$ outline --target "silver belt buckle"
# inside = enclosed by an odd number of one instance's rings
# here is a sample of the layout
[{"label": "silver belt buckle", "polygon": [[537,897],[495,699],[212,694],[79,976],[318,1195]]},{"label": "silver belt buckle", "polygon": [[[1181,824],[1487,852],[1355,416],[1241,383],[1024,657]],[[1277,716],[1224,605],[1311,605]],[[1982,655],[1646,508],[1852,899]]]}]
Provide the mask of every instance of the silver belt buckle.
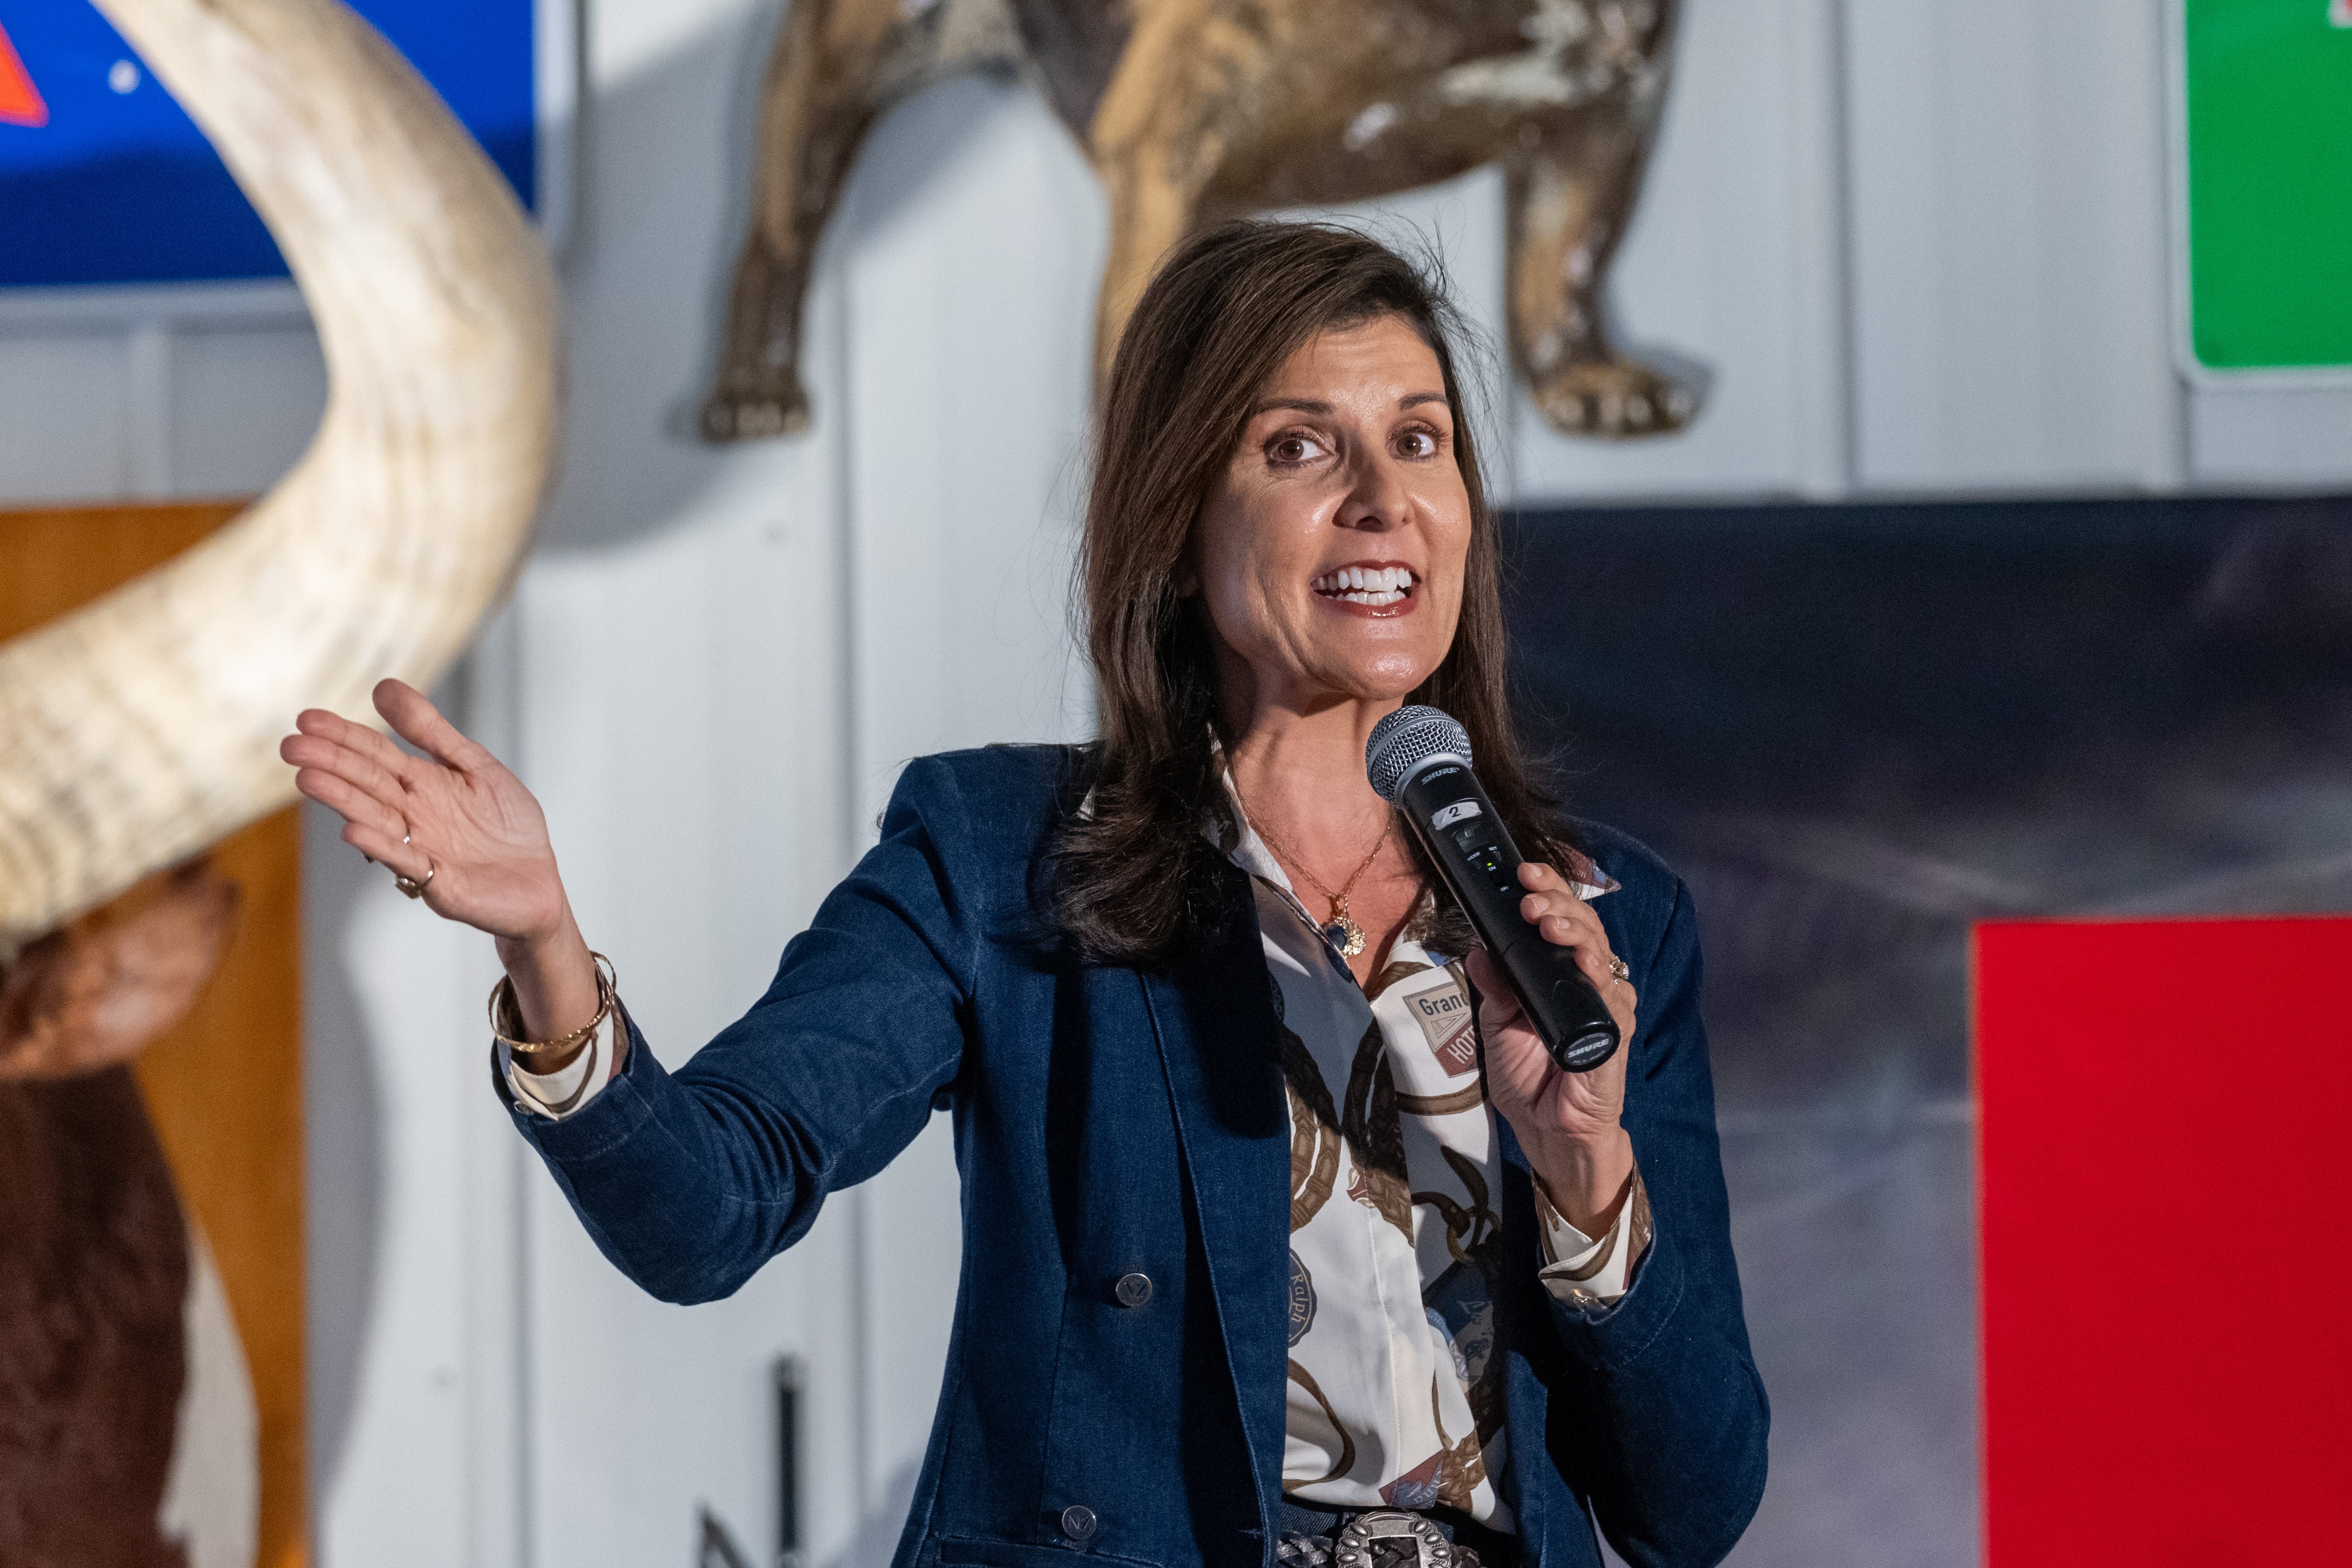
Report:
[{"label": "silver belt buckle", "polygon": [[1337,1568],[1374,1568],[1370,1543],[1376,1539],[1412,1538],[1416,1545],[1416,1568],[1454,1568],[1454,1548],[1433,1523],[1419,1514],[1391,1510],[1375,1510],[1359,1515],[1342,1530],[1336,1540],[1335,1559]]}]

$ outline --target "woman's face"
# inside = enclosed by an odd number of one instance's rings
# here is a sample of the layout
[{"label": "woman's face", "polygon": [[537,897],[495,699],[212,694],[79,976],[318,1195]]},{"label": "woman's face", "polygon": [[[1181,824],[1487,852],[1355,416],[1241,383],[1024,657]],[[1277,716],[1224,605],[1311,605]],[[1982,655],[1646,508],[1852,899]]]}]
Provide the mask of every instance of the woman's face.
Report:
[{"label": "woman's face", "polygon": [[1393,702],[1417,687],[1449,651],[1458,617],[1470,529],[1468,494],[1455,455],[1455,428],[1436,356],[1408,322],[1393,315],[1311,339],[1269,381],[1194,530],[1188,566],[1217,631],[1227,701],[1242,698],[1234,679],[1249,682],[1248,706],[1276,704],[1304,712],[1346,698]]}]

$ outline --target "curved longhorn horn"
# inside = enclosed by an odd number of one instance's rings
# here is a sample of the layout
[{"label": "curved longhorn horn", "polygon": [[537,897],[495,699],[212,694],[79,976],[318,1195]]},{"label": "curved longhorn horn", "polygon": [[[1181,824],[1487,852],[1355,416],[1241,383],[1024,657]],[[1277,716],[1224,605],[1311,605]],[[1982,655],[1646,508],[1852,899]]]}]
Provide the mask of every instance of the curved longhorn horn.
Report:
[{"label": "curved longhorn horn", "polygon": [[283,249],[319,328],[331,382],[326,415],[308,452],[275,488],[225,528],[155,571],[0,649],[0,960],[24,941],[294,799],[275,744],[307,705],[366,715],[372,684],[388,674],[426,685],[446,667],[510,579],[553,462],[558,420],[556,286],[543,246],[501,177],[434,93],[384,41],[337,0],[97,0],[217,148]]}]

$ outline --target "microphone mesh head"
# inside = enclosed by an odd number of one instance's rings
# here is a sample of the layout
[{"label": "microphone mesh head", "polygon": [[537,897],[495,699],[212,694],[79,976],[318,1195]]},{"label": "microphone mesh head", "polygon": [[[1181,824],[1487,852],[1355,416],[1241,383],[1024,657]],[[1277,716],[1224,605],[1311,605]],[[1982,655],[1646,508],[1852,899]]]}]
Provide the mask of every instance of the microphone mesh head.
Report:
[{"label": "microphone mesh head", "polygon": [[1406,779],[1416,765],[1427,758],[1443,753],[1457,756],[1468,764],[1472,755],[1467,733],[1456,720],[1438,708],[1417,705],[1402,706],[1379,722],[1368,740],[1366,760],[1370,783],[1382,798],[1393,805]]}]

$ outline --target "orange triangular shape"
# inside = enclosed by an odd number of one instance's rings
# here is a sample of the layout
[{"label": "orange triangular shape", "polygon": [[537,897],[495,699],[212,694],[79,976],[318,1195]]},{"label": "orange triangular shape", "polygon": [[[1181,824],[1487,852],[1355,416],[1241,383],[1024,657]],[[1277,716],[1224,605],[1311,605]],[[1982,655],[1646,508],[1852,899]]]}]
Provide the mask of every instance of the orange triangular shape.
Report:
[{"label": "orange triangular shape", "polygon": [[4,27],[0,27],[0,123],[36,127],[46,126],[48,117],[47,107],[33,83]]}]

